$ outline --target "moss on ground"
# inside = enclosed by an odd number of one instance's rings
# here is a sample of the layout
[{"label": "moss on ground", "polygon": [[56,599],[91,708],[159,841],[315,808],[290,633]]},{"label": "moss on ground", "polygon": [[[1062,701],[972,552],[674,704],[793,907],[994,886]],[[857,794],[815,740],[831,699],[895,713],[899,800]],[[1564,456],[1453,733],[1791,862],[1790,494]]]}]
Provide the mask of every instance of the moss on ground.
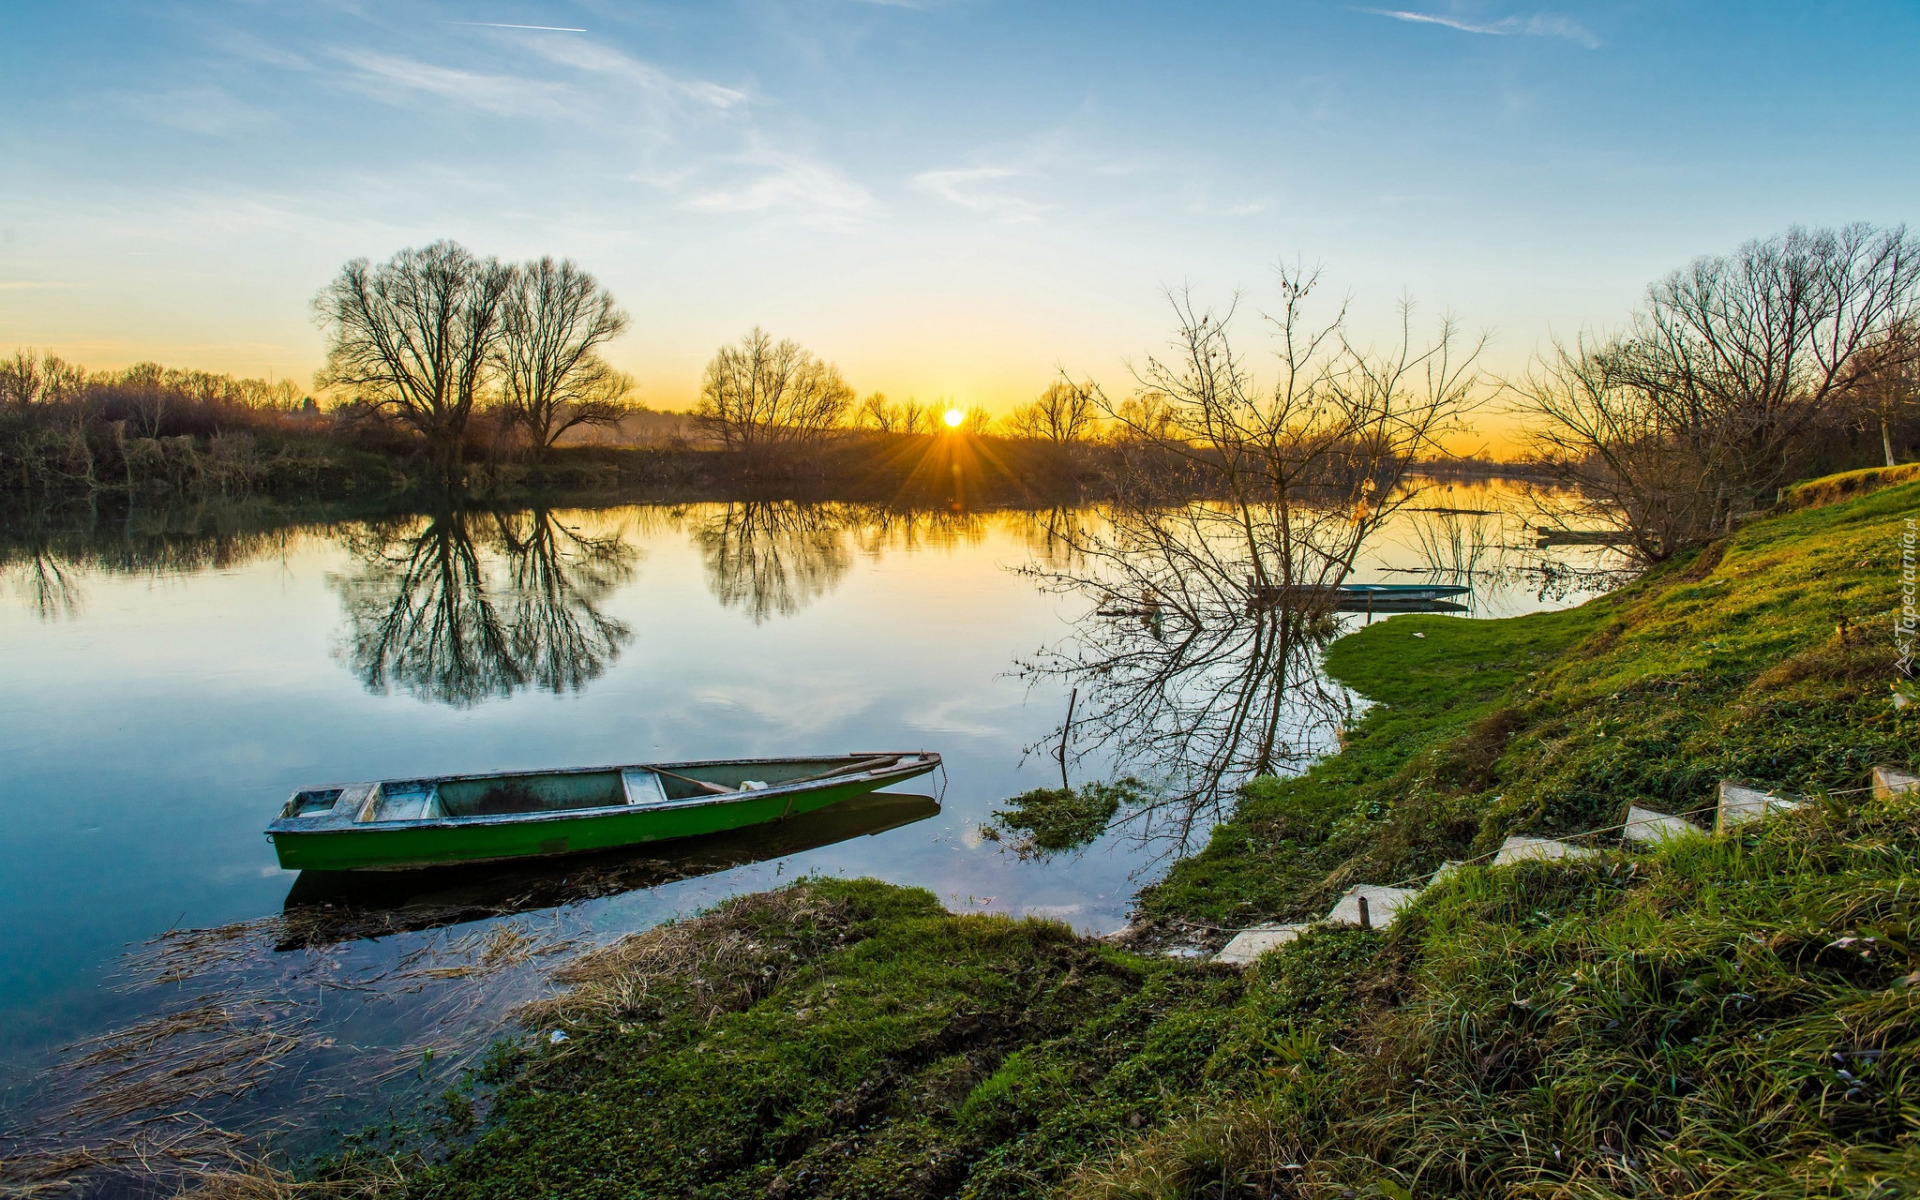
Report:
[{"label": "moss on ground", "polygon": [[1375,701],[1337,754],[1298,779],[1258,781],[1208,847],[1141,897],[1147,914],[1221,923],[1315,911],[1350,881],[1390,881],[1493,846],[1509,831],[1575,831],[1615,822],[1630,801],[1674,812],[1706,805],[1720,776],[1837,794],[1760,826],[1587,861],[1464,869],[1425,893],[1388,932],[1319,929],[1247,970],[1133,955],[1045,922],[947,914],[927,893],[864,881],[812,880],[618,943],[569,968],[569,992],[527,1014],[534,1036],[499,1064],[482,1133],[411,1176],[404,1193],[416,1197],[1038,1196],[1163,1197],[1423,1195],[1687,1196],[1909,1195],[1920,1167],[1920,799],[1860,796],[1871,763],[1920,763],[1920,716],[1888,703],[1902,522],[1920,506],[1920,483],[1780,515],[1578,610],[1489,623],[1413,615],[1382,622],[1333,645],[1328,669]]}]

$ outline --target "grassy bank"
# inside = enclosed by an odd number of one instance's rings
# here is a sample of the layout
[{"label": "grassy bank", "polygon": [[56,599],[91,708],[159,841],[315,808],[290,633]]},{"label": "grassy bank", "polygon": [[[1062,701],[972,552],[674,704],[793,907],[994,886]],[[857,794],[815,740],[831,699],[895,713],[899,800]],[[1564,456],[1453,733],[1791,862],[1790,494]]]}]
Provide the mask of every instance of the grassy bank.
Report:
[{"label": "grassy bank", "polygon": [[1913,761],[1917,726],[1890,703],[1903,520],[1920,509],[1920,486],[1909,483],[1751,524],[1727,541],[1673,561],[1632,585],[1574,610],[1485,623],[1418,615],[1382,622],[1333,644],[1328,671],[1376,703],[1347,736],[1345,751],[1297,779],[1259,781],[1203,854],[1179,865],[1143,898],[1145,912],[1167,917],[1289,916],[1316,910],[1348,884],[1424,874],[1444,860],[1488,852],[1511,832],[1569,833],[1617,824],[1629,802],[1676,814],[1706,806],[1722,777],[1793,789],[1858,787],[1874,763]]},{"label": "grassy bank", "polygon": [[1395,880],[1490,848],[1509,832],[1569,832],[1615,824],[1629,800],[1676,812],[1707,805],[1719,777],[1837,794],[1741,832],[1574,863],[1464,869],[1426,892],[1389,932],[1321,929],[1242,972],[1082,940],[1055,923],[948,914],[924,891],[815,879],[621,942],[568,968],[564,993],[526,1013],[529,1032],[478,1085],[488,1109],[474,1128],[456,1098],[441,1147],[396,1190],[407,1196],[1179,1196],[1905,1196],[1920,1173],[1920,796],[1877,802],[1860,793],[1872,763],[1920,764],[1920,713],[1889,701],[1902,529],[1920,491],[1913,482],[1774,517],[1579,610],[1489,623],[1413,615],[1381,622],[1334,645],[1328,669],[1375,701],[1335,755],[1301,778],[1250,785],[1240,814],[1140,900],[1147,921],[1210,928],[1315,912],[1350,882]]}]

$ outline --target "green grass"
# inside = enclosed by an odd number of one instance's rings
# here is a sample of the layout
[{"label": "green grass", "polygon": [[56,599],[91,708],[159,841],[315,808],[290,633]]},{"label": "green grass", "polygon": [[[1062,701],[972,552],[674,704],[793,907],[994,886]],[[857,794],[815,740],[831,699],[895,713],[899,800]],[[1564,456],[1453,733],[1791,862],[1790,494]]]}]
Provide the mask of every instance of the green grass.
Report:
[{"label": "green grass", "polygon": [[[1251,1085],[1234,1106],[1199,1110],[1080,1175],[1074,1190],[1084,1196],[1266,1195],[1285,1188],[1418,1195],[1719,1196],[1906,1195],[1920,1172],[1919,988],[1913,984],[1920,798],[1889,802],[1830,803],[1723,838],[1699,837],[1656,853],[1576,863],[1465,870],[1431,891],[1390,931],[1376,966],[1375,988],[1388,995],[1355,1023],[1339,1054],[1306,1059],[1276,1038],[1265,1085]],[[1285,968],[1290,951],[1265,959],[1262,973]]]},{"label": "green grass", "polygon": [[[1236,994],[1237,978],[1139,958],[1078,938],[1059,923],[947,914],[927,892],[860,881],[812,880],[771,895],[743,897],[698,920],[615,948],[613,961],[576,967],[574,996],[540,1011],[535,1027],[569,1033],[563,1042],[539,1041],[510,1072],[490,1130],[444,1165],[416,1176],[409,1193],[424,1196],[753,1196],[826,1192],[849,1196],[944,1195],[964,1179],[983,1185],[975,1194],[1022,1195],[1029,1170],[1053,1172],[1105,1143],[1110,1121],[1082,1121],[1084,1141],[1036,1155],[1020,1136],[1086,1068],[1089,1053],[1184,1065],[1194,1048],[1187,1038],[1167,1046],[1169,1012]],[[1154,1082],[1148,1079],[1107,1099],[1157,1117]]]},{"label": "green grass", "polygon": [[1510,831],[1575,831],[1613,822],[1631,801],[1674,812],[1709,804],[1717,779],[1840,793],[1759,826],[1592,861],[1465,869],[1426,893],[1389,931],[1317,930],[1245,971],[1125,953],[1051,923],[945,913],[928,893],[865,881],[812,880],[627,940],[569,969],[570,992],[528,1013],[532,1036],[496,1066],[480,1135],[410,1177],[405,1194],[426,1197],[1040,1196],[1141,1197],[1493,1195],[1746,1197],[1909,1195],[1920,1174],[1920,796],[1876,802],[1856,793],[1872,763],[1920,763],[1920,715],[1888,703],[1902,521],[1920,506],[1920,484],[1903,484],[1775,517],[1579,610],[1488,623],[1417,615],[1381,622],[1332,646],[1328,670],[1375,701],[1335,755],[1298,779],[1257,781],[1205,850],[1142,895],[1148,916],[1224,924],[1317,911],[1349,881],[1387,881],[1489,848]]},{"label": "green grass", "polygon": [[1903,520],[1920,509],[1920,485],[1909,484],[1751,524],[1727,542],[1669,564],[1627,588],[1574,610],[1496,621],[1413,615],[1380,622],[1335,643],[1326,658],[1329,672],[1376,703],[1346,736],[1343,751],[1296,779],[1257,781],[1201,854],[1176,866],[1141,898],[1149,915],[1218,921],[1316,912],[1353,881],[1381,882],[1428,872],[1444,859],[1485,853],[1512,832],[1570,833],[1616,824],[1631,802],[1674,814],[1709,807],[1722,777],[1789,789],[1862,787],[1875,763],[1910,765],[1920,759],[1920,730],[1889,703]]}]

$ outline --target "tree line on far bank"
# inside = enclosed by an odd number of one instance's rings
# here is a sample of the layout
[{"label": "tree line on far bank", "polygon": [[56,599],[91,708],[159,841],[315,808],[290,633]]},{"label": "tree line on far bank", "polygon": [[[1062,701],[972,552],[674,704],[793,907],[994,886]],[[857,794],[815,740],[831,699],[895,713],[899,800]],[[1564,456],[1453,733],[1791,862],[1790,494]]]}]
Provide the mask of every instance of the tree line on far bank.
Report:
[{"label": "tree line on far bank", "polygon": [[[390,487],[397,477],[438,486],[550,471],[582,442],[715,451],[713,477],[762,481],[845,472],[900,456],[889,445],[948,431],[1010,439],[1022,478],[1167,475],[1171,492],[1264,463],[1286,491],[1328,464],[1374,463],[1438,450],[1436,438],[1398,439],[1385,459],[1374,445],[1413,403],[1413,394],[1381,393],[1352,413],[1353,362],[1300,345],[1277,345],[1278,383],[1260,384],[1226,338],[1229,319],[1177,305],[1183,362],[1149,364],[1120,395],[1064,374],[1033,400],[997,421],[982,409],[858,394],[836,365],[757,327],[709,360],[692,414],[653,413],[634,402],[632,381],[602,357],[630,320],[592,274],[566,258],[507,264],[443,240],[375,263],[354,259],[314,297],[314,314],[326,336],[326,363],[313,380],[324,406],[297,386],[151,366],[95,374],[23,351],[0,365],[0,491],[51,494],[109,491],[332,492]],[[1920,361],[1920,248],[1904,229],[1794,230],[1695,262],[1655,284],[1624,330],[1556,345],[1520,380],[1473,379],[1507,397],[1532,441],[1528,466],[1583,491],[1598,516],[1627,528],[1643,556],[1656,560],[1715,537],[1795,477],[1893,460],[1916,440]],[[1458,428],[1470,404],[1462,393],[1431,429]],[[1322,333],[1344,339],[1343,312]]]},{"label": "tree line on far bank", "polygon": [[[601,350],[629,327],[629,318],[592,274],[567,258],[507,264],[444,240],[381,261],[352,260],[314,297],[313,312],[326,337],[326,361],[312,381],[324,404],[290,380],[268,381],[142,364],[113,372],[89,372],[56,356],[21,350],[0,365],[0,493],[52,496],[103,493],[331,493],[387,489],[400,478],[433,486],[457,485],[507,464],[538,471],[578,442],[720,452],[735,468],[722,474],[780,477],[816,460],[820,442],[845,435],[920,436],[954,428],[943,405],[891,401],[877,392],[859,400],[838,367],[757,328],[715,354],[705,371],[699,403],[692,414],[659,413],[633,402],[633,380],[607,363]],[[1058,385],[1005,422],[1009,433],[1062,445],[1084,441],[1090,429],[1084,390]],[[983,409],[961,410],[958,432],[985,434],[994,421]]]}]

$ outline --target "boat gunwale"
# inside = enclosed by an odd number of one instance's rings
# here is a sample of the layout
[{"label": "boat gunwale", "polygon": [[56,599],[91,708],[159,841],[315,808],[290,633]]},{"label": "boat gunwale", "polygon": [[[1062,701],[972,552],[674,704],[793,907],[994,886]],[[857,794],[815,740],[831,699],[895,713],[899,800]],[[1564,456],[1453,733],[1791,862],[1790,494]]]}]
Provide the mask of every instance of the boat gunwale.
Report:
[{"label": "boat gunwale", "polygon": [[625,814],[659,813],[746,802],[772,794],[799,793],[860,780],[910,778],[936,770],[942,763],[938,752],[909,751],[811,757],[764,757],[534,770],[514,770],[361,782],[296,789],[294,795],[340,787],[343,799],[349,790],[393,785],[426,784],[436,786],[443,782],[577,774],[623,773],[631,770],[682,769],[717,766],[804,762],[858,761],[897,753],[902,759],[913,755],[915,763],[827,777],[772,783],[761,789],[692,797],[647,805],[620,804],[548,811],[372,821],[352,820],[340,825],[323,820],[336,815],[333,807],[305,816],[280,816],[264,830],[270,840],[283,833],[299,836],[390,832],[413,829],[458,829],[500,825],[523,825]]}]

